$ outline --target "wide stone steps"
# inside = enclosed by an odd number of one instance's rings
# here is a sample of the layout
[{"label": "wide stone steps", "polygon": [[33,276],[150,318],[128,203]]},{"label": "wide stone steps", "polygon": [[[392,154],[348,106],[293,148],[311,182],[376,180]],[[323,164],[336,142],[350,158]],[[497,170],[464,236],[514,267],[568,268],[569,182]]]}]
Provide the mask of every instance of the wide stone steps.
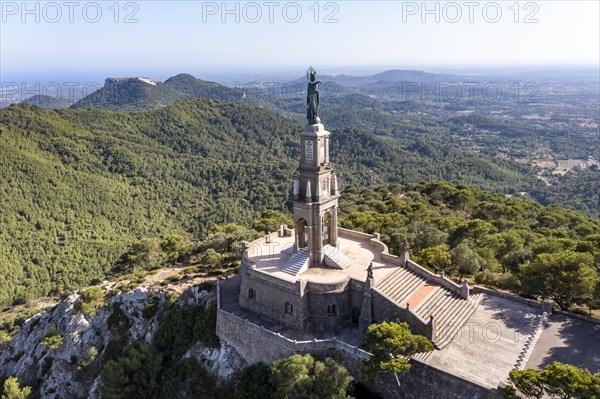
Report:
[{"label": "wide stone steps", "polygon": [[423,302],[420,306],[415,309],[415,313],[424,320],[428,321],[431,315],[434,317],[435,331],[434,342],[439,350],[452,341],[452,340],[476,309],[481,299],[481,294],[477,293],[470,296],[468,300],[463,299],[458,295],[440,287],[437,291]]},{"label": "wide stone steps", "polygon": [[288,260],[282,270],[284,272],[291,275],[296,276],[308,269],[309,261],[309,256],[307,250],[302,249],[292,255]]},{"label": "wide stone steps", "polygon": [[339,269],[345,269],[353,264],[352,260],[342,253],[342,252],[339,248],[329,245],[327,245],[323,248],[324,252],[324,263],[328,266],[332,268]]},{"label": "wide stone steps", "polygon": [[385,295],[399,305],[404,307],[406,304],[402,301],[420,286],[426,283],[426,279],[413,272],[409,269],[402,267],[400,267],[388,275],[381,284],[376,286],[377,290]]},{"label": "wide stone steps", "polygon": [[426,361],[434,352],[435,351],[431,351],[429,352],[421,352],[414,355],[413,354],[413,358],[418,360],[422,362],[426,362]]},{"label": "wide stone steps", "polygon": [[433,291],[432,294],[421,303],[413,309],[418,316],[425,320],[429,320],[430,315],[434,315],[434,318],[441,311],[440,307],[442,304],[446,304],[450,301],[454,300],[456,297],[452,295],[452,293],[442,287],[439,287]]},{"label": "wide stone steps", "polygon": [[392,300],[402,306],[406,306],[405,299],[408,297],[421,286],[427,281],[414,273],[409,276],[403,281],[390,289],[386,294]]},{"label": "wide stone steps", "polygon": [[[397,305],[404,308],[408,302],[412,301],[410,310],[427,323],[432,315],[434,319],[435,333],[433,340],[437,348],[440,349],[449,343],[476,309],[481,299],[480,294],[472,294],[467,301],[452,291],[442,286],[437,286],[421,300],[427,279],[404,267],[400,267],[389,274],[375,289],[383,294]],[[415,301],[420,303],[412,305]]]},{"label": "wide stone steps", "polygon": [[468,304],[461,311],[457,313],[455,317],[447,323],[445,330],[440,333],[437,333],[436,344],[440,350],[454,339],[456,335],[475,311],[483,298],[483,294],[477,293],[469,297]]},{"label": "wide stone steps", "polygon": [[407,271],[407,269],[399,267],[385,277],[383,281],[379,282],[376,283],[376,287],[381,293],[386,292],[387,288],[392,285],[396,284],[398,278],[397,276],[402,274],[406,275]]}]

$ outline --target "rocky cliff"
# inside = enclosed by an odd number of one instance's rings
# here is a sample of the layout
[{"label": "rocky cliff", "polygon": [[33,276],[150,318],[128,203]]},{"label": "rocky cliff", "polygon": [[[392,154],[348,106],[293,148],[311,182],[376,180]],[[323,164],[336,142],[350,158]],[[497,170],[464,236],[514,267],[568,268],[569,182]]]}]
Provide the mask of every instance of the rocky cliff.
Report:
[{"label": "rocky cliff", "polygon": [[[125,340],[128,345],[138,342],[151,344],[160,318],[173,304],[173,295],[167,287],[143,287],[131,292],[110,293],[111,285],[106,283],[103,287],[106,297],[94,315],[87,315],[76,309],[83,292],[75,293],[43,313],[33,316],[24,323],[21,329],[0,353],[0,382],[9,376],[16,376],[23,385],[33,386],[41,398],[99,398],[100,372],[105,361],[107,348],[114,337],[110,327],[112,316],[117,310],[125,328]],[[245,366],[245,362],[234,349],[222,343],[219,348],[209,348],[198,342],[191,346],[182,358],[193,357],[217,378],[226,379]],[[176,305],[197,306],[200,312],[214,304],[214,294],[197,286],[191,286],[186,288],[175,302]],[[148,312],[150,305],[156,310]]]}]

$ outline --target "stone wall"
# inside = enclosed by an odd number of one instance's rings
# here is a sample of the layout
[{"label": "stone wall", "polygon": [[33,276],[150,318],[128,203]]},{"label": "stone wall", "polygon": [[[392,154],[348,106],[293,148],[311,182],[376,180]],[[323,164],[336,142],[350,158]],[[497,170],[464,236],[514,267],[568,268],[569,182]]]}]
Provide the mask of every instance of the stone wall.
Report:
[{"label": "stone wall", "polygon": [[364,359],[368,357],[368,353],[358,348],[334,339],[317,339],[301,341],[289,339],[277,333],[221,309],[217,310],[217,334],[220,339],[236,349],[245,359],[250,364],[261,362],[269,364],[278,359],[297,353],[307,353],[316,354],[322,352],[330,353],[336,351],[340,351],[358,359]]},{"label": "stone wall", "polygon": [[399,385],[394,376],[390,374],[381,375],[377,377],[374,384],[366,385],[387,399],[431,399],[435,398],[452,399],[500,399],[504,397],[497,389],[491,390],[484,387],[455,376],[412,359],[411,363],[412,367],[408,373],[399,377]]},{"label": "stone wall", "polygon": [[308,297],[302,295],[305,283],[300,281],[295,284],[278,279],[250,268],[246,269],[241,269],[244,274],[241,282],[239,300],[240,307],[265,316],[282,324],[287,325],[299,330],[303,330],[308,323]]},{"label": "stone wall", "polygon": [[221,340],[236,349],[250,365],[259,362],[269,364],[276,360],[297,353],[309,353],[318,359],[331,357],[343,364],[350,372],[356,380],[361,382],[372,391],[387,399],[430,399],[434,398],[455,399],[499,399],[503,396],[495,390],[491,390],[429,366],[413,359],[411,370],[407,374],[400,377],[400,387],[392,374],[379,375],[374,381],[367,381],[360,371],[363,361],[371,355],[356,347],[334,339],[299,341],[289,339],[279,334],[218,308],[217,319],[217,333]]},{"label": "stone wall", "polygon": [[239,303],[242,308],[267,317],[282,324],[296,329],[300,331],[325,331],[347,325],[358,321],[364,293],[364,283],[347,277],[337,282],[328,284],[319,284],[300,280],[293,283],[282,280],[254,268],[246,255],[242,260],[243,265],[241,269],[242,279],[240,288]]},{"label": "stone wall", "polygon": [[463,297],[464,299],[468,299],[468,293],[466,297],[462,294],[461,287],[452,281],[447,278],[443,275],[439,275],[435,274],[430,271],[419,265],[415,262],[407,259],[406,266],[407,268],[427,279],[428,281],[436,283]]},{"label": "stone wall", "polygon": [[400,307],[393,301],[388,298],[383,294],[375,290],[372,290],[372,306],[373,322],[379,322],[388,321],[405,322],[409,325],[412,333],[427,336],[431,341],[433,333],[431,329],[431,324],[419,318],[416,314],[405,308]]},{"label": "stone wall", "polygon": [[357,317],[359,317],[361,308],[364,288],[364,283],[347,278],[344,281],[337,284],[320,284],[308,283],[306,287],[306,294],[308,298],[308,307],[309,321],[307,326],[307,330],[330,330],[351,324],[353,320],[353,311],[358,312]]}]

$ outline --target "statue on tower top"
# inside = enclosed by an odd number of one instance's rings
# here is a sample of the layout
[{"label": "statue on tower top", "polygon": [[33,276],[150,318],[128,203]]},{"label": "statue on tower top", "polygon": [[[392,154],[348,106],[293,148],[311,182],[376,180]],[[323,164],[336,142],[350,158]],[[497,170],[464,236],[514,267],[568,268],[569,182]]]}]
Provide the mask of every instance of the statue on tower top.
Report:
[{"label": "statue on tower top", "polygon": [[318,116],[319,99],[319,95],[318,84],[322,82],[316,80],[316,72],[314,68],[310,67],[307,72],[307,77],[309,81],[307,89],[307,118],[309,124],[315,124],[320,123],[320,119]]}]

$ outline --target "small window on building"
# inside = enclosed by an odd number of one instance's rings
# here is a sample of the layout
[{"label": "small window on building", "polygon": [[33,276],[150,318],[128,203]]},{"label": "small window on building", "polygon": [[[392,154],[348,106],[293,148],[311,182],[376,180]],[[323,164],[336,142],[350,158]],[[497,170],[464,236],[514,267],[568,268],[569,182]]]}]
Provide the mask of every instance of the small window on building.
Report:
[{"label": "small window on building", "polygon": [[337,313],[337,308],[336,304],[332,304],[328,305],[327,311],[329,315],[336,315]]},{"label": "small window on building", "polygon": [[285,313],[288,314],[292,314],[293,312],[293,305],[288,302],[286,302],[285,305]]},{"label": "small window on building", "polygon": [[256,293],[254,289],[253,288],[249,288],[248,291],[248,299],[252,300],[255,299],[256,295]]}]

